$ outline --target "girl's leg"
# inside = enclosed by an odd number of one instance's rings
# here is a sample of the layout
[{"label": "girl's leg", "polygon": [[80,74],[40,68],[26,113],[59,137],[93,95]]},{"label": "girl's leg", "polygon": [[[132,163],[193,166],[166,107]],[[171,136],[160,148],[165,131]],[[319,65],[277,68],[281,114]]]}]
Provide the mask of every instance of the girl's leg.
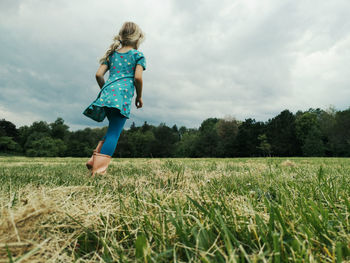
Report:
[{"label": "girl's leg", "polygon": [[106,111],[107,117],[109,121],[109,126],[107,132],[105,136],[105,140],[102,147],[100,152],[101,154],[105,154],[111,156],[113,156],[119,137],[122,131],[127,118],[121,115],[118,109],[112,108],[106,108]]}]

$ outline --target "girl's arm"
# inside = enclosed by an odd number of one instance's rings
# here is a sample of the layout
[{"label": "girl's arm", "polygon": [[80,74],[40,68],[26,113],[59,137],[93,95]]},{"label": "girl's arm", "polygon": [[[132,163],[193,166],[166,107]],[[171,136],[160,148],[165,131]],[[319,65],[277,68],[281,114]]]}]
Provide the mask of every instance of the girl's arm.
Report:
[{"label": "girl's arm", "polygon": [[101,89],[105,83],[104,76],[105,74],[108,70],[108,66],[105,64],[101,64],[96,73],[96,79],[98,84],[100,88]]},{"label": "girl's arm", "polygon": [[136,65],[134,80],[135,79],[136,94],[137,94],[135,102],[135,104],[137,108],[141,108],[143,106],[142,95],[142,87],[143,83],[142,79],[143,67],[140,64]]}]

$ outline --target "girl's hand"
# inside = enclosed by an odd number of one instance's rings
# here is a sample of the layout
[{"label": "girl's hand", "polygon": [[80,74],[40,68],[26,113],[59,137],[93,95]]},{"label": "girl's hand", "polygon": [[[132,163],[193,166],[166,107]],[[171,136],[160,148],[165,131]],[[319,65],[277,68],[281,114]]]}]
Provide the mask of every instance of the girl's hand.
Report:
[{"label": "girl's hand", "polygon": [[140,98],[136,97],[135,104],[137,108],[141,108],[143,105],[143,103],[142,98]]},{"label": "girl's hand", "polygon": [[97,72],[96,73],[96,81],[97,81],[100,88],[101,90],[104,85],[105,83],[104,76],[105,74],[108,70],[108,66],[105,64],[101,64]]}]

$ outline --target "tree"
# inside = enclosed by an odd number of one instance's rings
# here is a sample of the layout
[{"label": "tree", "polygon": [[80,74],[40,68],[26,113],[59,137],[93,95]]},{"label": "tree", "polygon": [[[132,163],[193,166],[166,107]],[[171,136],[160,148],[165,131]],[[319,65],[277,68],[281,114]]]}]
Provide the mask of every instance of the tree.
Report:
[{"label": "tree", "polygon": [[147,123],[147,121],[145,121],[141,128],[142,133],[143,132],[146,132],[151,129],[152,129],[152,126]]},{"label": "tree", "polygon": [[152,157],[157,154],[153,152],[154,145],[156,144],[156,139],[154,133],[151,131],[153,130],[149,130],[145,132],[137,131],[137,132],[130,135],[131,137],[133,152],[133,157]]},{"label": "tree", "polygon": [[180,127],[178,133],[179,131],[179,135],[180,141],[183,135],[184,134],[189,130],[184,126],[182,126]]},{"label": "tree", "polygon": [[51,130],[51,134],[52,138],[61,139],[61,140],[65,140],[65,139],[68,134],[69,126],[65,125],[63,119],[59,117],[60,118],[57,118],[55,122],[51,123],[49,126]]},{"label": "tree", "polygon": [[106,133],[107,127],[97,128],[92,129],[90,128],[86,128],[83,130],[78,130],[74,132],[70,132],[67,136],[67,147],[65,155],[75,157],[83,157],[90,156],[95,148],[99,140],[101,140]]},{"label": "tree", "polygon": [[295,120],[296,134],[298,139],[301,143],[302,152],[304,156],[323,156],[325,152],[325,148],[323,144],[322,137],[322,133],[320,130],[320,123],[319,123],[321,112],[318,110],[309,109],[306,113],[299,113]]},{"label": "tree", "polygon": [[13,153],[21,153],[22,149],[18,142],[19,142],[19,132],[15,125],[11,122],[1,118],[0,123],[0,152]]},{"label": "tree", "polygon": [[272,119],[269,120],[267,124],[267,133],[268,141],[270,142],[271,146],[272,153],[277,156],[290,156],[301,155],[301,148],[300,144],[301,144],[296,135],[295,122],[295,116],[288,110],[284,110],[278,115]]},{"label": "tree", "polygon": [[319,122],[320,128],[322,135],[322,139],[324,146],[325,157],[326,156],[334,156],[334,148],[332,144],[331,138],[333,133],[336,122],[335,118],[336,114],[336,109],[335,111],[334,107],[329,107],[329,108],[325,110],[320,114],[320,118]]},{"label": "tree", "polygon": [[63,156],[66,149],[66,145],[64,143],[61,139],[54,139],[48,136],[38,137],[37,134],[32,135],[34,136],[30,135],[26,143],[26,154],[27,156],[36,157],[46,157]]},{"label": "tree", "polygon": [[208,118],[202,122],[200,127],[199,128],[199,135],[195,145],[196,152],[196,156],[201,157],[215,157],[217,154],[217,148],[219,139],[216,128],[216,123],[220,120],[216,118]]},{"label": "tree", "polygon": [[265,133],[266,128],[264,122],[258,122],[253,119],[249,118],[240,124],[238,132],[236,139],[235,146],[236,151],[234,156],[244,157],[253,156],[261,156],[261,151],[257,148],[260,144],[258,137],[261,134]]},{"label": "tree", "polygon": [[176,124],[175,123],[172,127],[173,132],[178,133],[179,130],[178,129]]},{"label": "tree", "polygon": [[12,122],[8,121],[4,120],[6,119],[1,119],[0,122],[0,136],[5,136],[12,137],[14,141],[17,141],[18,139],[19,133],[16,127]]},{"label": "tree", "polygon": [[258,137],[258,139],[260,142],[259,146],[257,148],[262,151],[263,155],[266,156],[271,156],[271,145],[268,143],[266,134],[264,133],[265,134],[260,134]]},{"label": "tree", "polygon": [[155,157],[169,157],[173,156],[175,148],[175,144],[178,140],[178,134],[174,132],[171,128],[165,125],[165,123],[161,123],[159,126],[154,129],[154,136],[156,140],[155,141],[152,148],[152,155]]},{"label": "tree", "polygon": [[218,142],[217,151],[217,155],[221,157],[233,157],[235,152],[235,142],[238,132],[238,128],[239,124],[237,120],[233,117],[229,117],[225,119],[220,119],[216,124],[216,128],[219,139]]},{"label": "tree", "polygon": [[35,121],[37,122],[33,122],[31,126],[24,126],[19,128],[19,142],[22,148],[24,153],[27,155],[29,150],[31,146],[33,141],[38,140],[44,137],[48,137],[51,138],[51,130],[49,125],[44,121]]},{"label": "tree", "polygon": [[[145,122],[142,126],[138,127],[133,122],[129,130],[122,130],[114,156],[122,157],[237,157],[259,156],[263,155],[288,156],[302,155],[307,156],[350,156],[350,108],[343,111],[336,111],[333,106],[325,110],[311,108],[305,112],[297,111],[295,115],[287,109],[266,122],[259,122],[254,119],[247,119],[243,122],[235,120],[232,116],[223,119],[209,118],[203,121],[198,129],[182,126],[178,128],[176,124],[169,128],[163,123],[156,127]],[[62,118],[58,117],[54,122],[49,124],[44,121],[37,121],[28,126],[23,126],[18,128],[12,123],[4,119],[0,120],[0,151],[8,153],[24,153],[29,156],[60,156],[87,157],[91,155],[98,142],[106,134],[108,127],[96,128],[86,128],[82,130],[70,131]]]},{"label": "tree", "polygon": [[[197,129],[189,129],[185,131],[184,130],[186,129],[182,129],[181,134],[181,140],[176,143],[175,145],[174,156],[177,157],[198,157],[197,154],[196,145],[198,144],[197,141],[199,137],[199,133]],[[181,130],[184,126],[183,126],[179,129]]]},{"label": "tree", "polygon": [[131,142],[131,137],[133,133],[137,132],[137,128],[135,126],[133,129],[125,130],[124,129],[121,133],[117,144],[115,156],[120,157],[118,158],[127,157],[134,157],[135,155],[135,150]]},{"label": "tree", "polygon": [[295,121],[295,126],[296,134],[299,140],[303,143],[306,139],[310,130],[318,125],[317,120],[317,115],[310,112],[306,112],[299,115],[298,116]]},{"label": "tree", "polygon": [[0,136],[0,152],[11,153],[21,153],[22,150],[19,144],[12,139],[14,138],[7,136]]},{"label": "tree", "polygon": [[335,116],[335,124],[333,130],[330,135],[330,142],[334,152],[336,156],[350,156],[350,107],[346,110],[342,111],[338,111]]},{"label": "tree", "polygon": [[30,127],[31,132],[36,132],[44,134],[47,134],[49,136],[51,135],[51,131],[50,127],[46,121],[36,121],[35,123],[34,121]]},{"label": "tree", "polygon": [[312,126],[314,127],[311,127],[303,143],[302,148],[302,149],[304,156],[324,156],[325,152],[325,148],[322,139],[322,134],[320,130],[317,126]]},{"label": "tree", "polygon": [[135,122],[132,122],[132,123],[129,129],[130,131],[134,131],[138,130],[138,129],[135,124]]}]

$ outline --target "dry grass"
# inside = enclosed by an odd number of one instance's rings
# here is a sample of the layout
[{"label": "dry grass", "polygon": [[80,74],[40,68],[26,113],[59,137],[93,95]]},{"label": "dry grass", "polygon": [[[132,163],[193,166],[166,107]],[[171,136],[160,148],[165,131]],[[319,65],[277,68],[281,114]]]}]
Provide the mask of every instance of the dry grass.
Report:
[{"label": "dry grass", "polygon": [[287,167],[295,167],[296,165],[296,163],[292,161],[288,160],[286,160],[282,162],[281,165]]},{"label": "dry grass", "polygon": [[[13,162],[1,170],[3,178],[0,199],[1,208],[0,227],[0,262],[8,262],[11,257],[18,262],[105,262],[132,262],[138,254],[136,242],[138,236],[143,235],[148,238],[143,245],[143,257],[139,260],[151,262],[188,261],[190,257],[195,262],[203,261],[215,262],[216,258],[234,262],[242,258],[255,262],[276,258],[273,251],[275,245],[267,245],[270,229],[263,229],[262,224],[269,226],[271,209],[284,208],[280,212],[294,237],[300,239],[300,256],[294,254],[295,260],[303,258],[302,252],[308,253],[313,263],[321,259],[328,261],[337,259],[331,247],[336,245],[336,239],[330,233],[329,237],[335,244],[327,245],[318,237],[314,237],[314,243],[297,226],[300,216],[291,210],[294,205],[293,200],[281,199],[278,204],[268,202],[280,195],[307,195],[301,187],[298,191],[298,182],[313,181],[321,163],[317,160],[304,163],[303,160],[235,159],[114,159],[106,176],[93,179],[87,177],[84,165],[85,159],[69,159],[64,167],[62,158],[50,158],[27,162],[18,157],[21,169]],[[230,245],[226,239],[226,228],[234,234],[243,247],[234,247],[230,253]],[[344,162],[335,163],[333,167],[329,166],[329,170],[340,176],[339,167],[343,167],[345,172],[349,171],[349,165]],[[341,222],[343,229],[339,233],[339,239],[350,241],[350,235],[345,222]],[[348,199],[343,188],[339,188],[340,206]],[[272,233],[284,234],[282,225],[276,223]],[[293,183],[294,187],[286,188],[280,193],[283,183]],[[207,232],[208,246],[201,235]],[[221,215],[224,225],[217,221]],[[293,262],[293,255],[289,255],[290,261]],[[349,216],[348,210],[343,216]],[[232,256],[241,254],[238,258]]]}]

